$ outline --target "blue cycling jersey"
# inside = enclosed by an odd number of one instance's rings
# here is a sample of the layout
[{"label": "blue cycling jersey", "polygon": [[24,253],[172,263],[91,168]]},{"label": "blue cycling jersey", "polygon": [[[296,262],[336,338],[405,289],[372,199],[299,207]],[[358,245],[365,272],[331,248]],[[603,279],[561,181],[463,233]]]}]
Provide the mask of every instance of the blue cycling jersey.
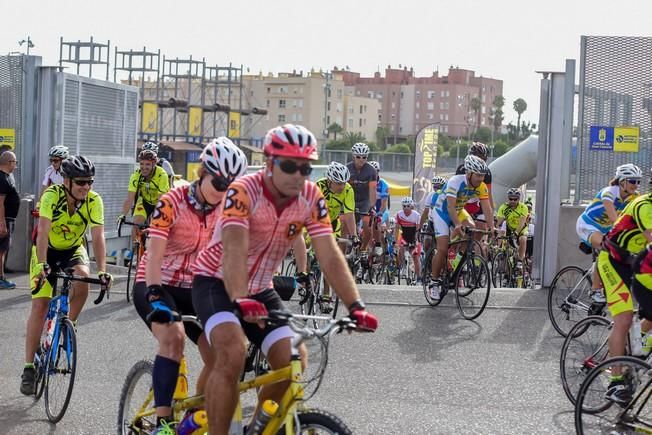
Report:
[{"label": "blue cycling jersey", "polygon": [[382,200],[389,198],[389,186],[387,182],[383,178],[379,178],[377,185],[377,199],[375,207],[376,212],[380,212]]}]

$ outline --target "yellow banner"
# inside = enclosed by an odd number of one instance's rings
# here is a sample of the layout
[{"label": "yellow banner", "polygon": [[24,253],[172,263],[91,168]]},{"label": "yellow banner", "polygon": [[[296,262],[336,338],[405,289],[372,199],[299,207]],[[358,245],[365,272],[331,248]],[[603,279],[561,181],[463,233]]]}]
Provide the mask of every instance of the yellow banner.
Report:
[{"label": "yellow banner", "polygon": [[158,128],[158,105],[155,103],[150,103],[146,102],[142,104],[141,121],[141,133],[156,133]]},{"label": "yellow banner", "polygon": [[199,162],[188,162],[187,165],[186,180],[190,182],[191,182],[197,179],[197,172],[202,164]]},{"label": "yellow banner", "polygon": [[8,146],[12,149],[15,149],[15,129],[5,128],[0,128],[0,146]]},{"label": "yellow banner", "polygon": [[188,113],[188,133],[190,136],[194,136],[198,137],[202,135],[202,122],[203,112],[200,107],[190,107]]},{"label": "yellow banner", "polygon": [[240,138],[240,128],[241,114],[237,112],[229,112],[229,124],[228,137],[232,139],[235,138]]},{"label": "yellow banner", "polygon": [[614,127],[614,152],[639,152],[639,133],[640,135],[639,127]]}]

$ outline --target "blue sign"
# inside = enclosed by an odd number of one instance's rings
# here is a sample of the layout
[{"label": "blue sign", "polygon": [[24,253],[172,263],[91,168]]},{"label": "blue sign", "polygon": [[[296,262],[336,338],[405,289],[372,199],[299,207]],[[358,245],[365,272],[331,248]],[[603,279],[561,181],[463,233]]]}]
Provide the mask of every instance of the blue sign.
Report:
[{"label": "blue sign", "polygon": [[599,150],[614,151],[614,127],[598,126],[590,126],[590,135],[589,150]]},{"label": "blue sign", "polygon": [[196,162],[200,161],[200,159],[201,151],[192,151],[187,153],[187,162]]}]

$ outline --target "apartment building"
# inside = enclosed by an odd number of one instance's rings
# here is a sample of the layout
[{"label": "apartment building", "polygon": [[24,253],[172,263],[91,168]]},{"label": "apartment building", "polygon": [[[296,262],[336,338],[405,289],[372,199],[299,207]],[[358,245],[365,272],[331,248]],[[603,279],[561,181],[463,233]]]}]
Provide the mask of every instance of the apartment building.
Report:
[{"label": "apartment building", "polygon": [[[377,120],[379,125],[387,128],[391,136],[403,138],[415,134],[426,125],[439,122],[442,132],[450,136],[467,136],[480,127],[489,127],[492,106],[495,96],[502,95],[503,87],[502,80],[476,76],[474,71],[451,67],[446,76],[439,76],[438,72],[434,72],[431,77],[416,77],[412,68],[405,67],[393,70],[389,65],[382,77],[379,71],[372,77],[361,77],[360,73],[348,71],[335,71],[344,81],[347,93],[357,96],[377,99],[381,105]],[[472,101],[475,97],[480,101],[480,107],[477,111],[472,108]]]},{"label": "apartment building", "polygon": [[313,132],[320,141],[324,141],[327,136],[326,128],[333,123],[337,123],[347,132],[361,133],[367,138],[373,141],[378,123],[378,115],[381,103],[376,99],[346,93],[342,75],[338,72],[328,73],[312,71],[308,73],[295,72],[289,73],[279,73],[275,75],[253,75],[243,76],[243,110],[257,107],[266,109],[269,113],[259,119],[251,117],[244,118],[242,130],[255,143],[263,138],[266,131],[280,124],[293,123],[304,125]]}]

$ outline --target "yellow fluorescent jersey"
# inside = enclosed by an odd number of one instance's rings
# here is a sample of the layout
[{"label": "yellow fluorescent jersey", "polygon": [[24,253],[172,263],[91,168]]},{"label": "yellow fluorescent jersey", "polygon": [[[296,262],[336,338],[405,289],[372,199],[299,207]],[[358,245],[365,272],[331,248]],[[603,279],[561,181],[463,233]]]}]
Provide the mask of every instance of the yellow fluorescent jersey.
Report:
[{"label": "yellow fluorescent jersey", "polygon": [[355,212],[355,206],[354,189],[347,182],[344,189],[341,193],[337,194],[333,192],[329,189],[327,179],[323,178],[316,182],[316,183],[325,199],[328,209],[331,222],[333,222],[338,219],[340,215]]},{"label": "yellow fluorescent jersey", "polygon": [[154,172],[150,180],[146,180],[141,174],[141,170],[138,169],[131,175],[128,190],[130,192],[137,192],[137,197],[150,204],[153,205],[157,204],[159,197],[163,194],[168,192],[170,188],[168,175],[162,167],[156,165],[154,168]]},{"label": "yellow fluorescent jersey", "polygon": [[502,204],[499,209],[496,216],[499,218],[503,218],[506,220],[508,228],[513,231],[519,230],[520,219],[523,217],[527,217],[529,213],[527,207],[524,203],[520,202],[515,208],[511,208],[508,204]]},{"label": "yellow fluorescent jersey", "polygon": [[78,205],[76,210],[68,211],[66,192],[63,185],[52,185],[44,191],[40,204],[39,213],[40,217],[49,219],[52,223],[48,238],[49,246],[58,250],[67,250],[78,246],[82,244],[83,237],[88,227],[102,226],[104,221],[103,204],[101,197],[95,191],[90,191],[86,199]]}]

